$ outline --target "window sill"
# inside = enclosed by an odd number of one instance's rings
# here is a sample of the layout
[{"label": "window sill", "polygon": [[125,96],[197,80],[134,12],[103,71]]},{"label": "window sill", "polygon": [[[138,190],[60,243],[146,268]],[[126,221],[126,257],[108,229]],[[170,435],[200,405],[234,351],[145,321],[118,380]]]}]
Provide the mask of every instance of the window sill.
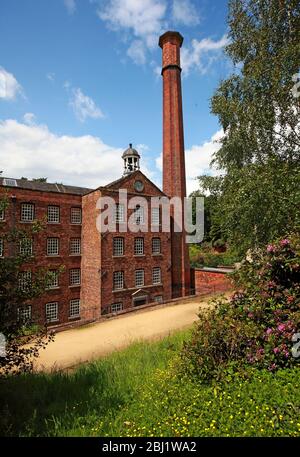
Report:
[{"label": "window sill", "polygon": [[128,290],[129,289],[123,288],[121,289],[113,289],[112,292],[115,293],[120,292],[124,292]]},{"label": "window sill", "polygon": [[70,225],[76,226],[80,226],[83,224],[81,223],[72,223],[71,221]]},{"label": "window sill", "polygon": [[55,286],[57,287],[49,287],[45,289],[46,291],[47,292],[53,290],[59,290],[60,288],[60,286]]},{"label": "window sill", "polygon": [[121,255],[113,255],[112,257],[117,259],[121,258],[125,258],[125,255],[123,254]]},{"label": "window sill", "polygon": [[61,225],[61,222],[48,222],[47,220],[47,224],[50,225]]},{"label": "window sill", "polygon": [[19,223],[24,224],[31,224],[35,222],[34,220],[30,221],[19,221]]},{"label": "window sill", "polygon": [[161,253],[152,253],[152,256],[157,256],[155,257],[161,256],[162,258],[163,254]]},{"label": "window sill", "polygon": [[54,319],[50,321],[45,322],[48,324],[46,325],[49,325],[59,322],[59,319]]},{"label": "window sill", "polygon": [[47,258],[61,258],[61,256],[59,255],[46,255]]},{"label": "window sill", "polygon": [[147,290],[145,289],[152,288],[160,286],[163,286],[163,284],[161,283],[158,284],[152,284],[140,286],[133,287],[129,287],[124,289],[117,290],[113,290],[113,292],[117,292],[121,291],[122,292],[129,292],[136,291],[140,289]]},{"label": "window sill", "polygon": [[71,316],[67,319],[72,320],[79,320],[80,319],[80,315],[76,315],[78,316]]},{"label": "window sill", "polygon": [[73,284],[75,285],[70,285],[67,287],[72,288],[77,288],[81,286],[81,284]]},{"label": "window sill", "polygon": [[134,254],[134,257],[145,257],[145,254]]},{"label": "window sill", "polygon": [[81,253],[79,254],[69,254],[70,257],[81,257]]}]

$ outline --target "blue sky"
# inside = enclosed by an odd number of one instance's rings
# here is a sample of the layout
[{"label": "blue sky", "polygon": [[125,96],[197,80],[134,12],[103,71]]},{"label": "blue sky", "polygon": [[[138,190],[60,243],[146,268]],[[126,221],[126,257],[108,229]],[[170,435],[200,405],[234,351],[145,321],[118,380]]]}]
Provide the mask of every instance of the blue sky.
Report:
[{"label": "blue sky", "polygon": [[184,120],[188,186],[188,192],[197,187],[194,177],[208,170],[211,156],[218,146],[213,141],[221,135],[217,118],[210,114],[209,100],[220,80],[227,77],[232,70],[230,63],[223,55],[223,48],[227,41],[227,1],[220,0],[2,0],[0,4],[0,168],[5,176],[24,177],[48,176],[48,180],[93,187],[119,177],[122,167],[120,155],[130,141],[137,146],[142,156],[143,170],[159,185],[161,179],[162,111],[161,50],[157,44],[159,35],[168,29],[180,31],[184,38],[182,51]]}]

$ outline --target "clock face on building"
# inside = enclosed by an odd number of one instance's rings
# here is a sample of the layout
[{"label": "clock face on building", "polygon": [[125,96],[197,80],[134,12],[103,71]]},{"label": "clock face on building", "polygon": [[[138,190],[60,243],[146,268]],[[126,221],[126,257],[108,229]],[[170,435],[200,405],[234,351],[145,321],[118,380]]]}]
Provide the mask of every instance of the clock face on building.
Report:
[{"label": "clock face on building", "polygon": [[142,181],[138,180],[136,180],[134,184],[134,189],[138,192],[142,192],[144,189],[144,185]]}]

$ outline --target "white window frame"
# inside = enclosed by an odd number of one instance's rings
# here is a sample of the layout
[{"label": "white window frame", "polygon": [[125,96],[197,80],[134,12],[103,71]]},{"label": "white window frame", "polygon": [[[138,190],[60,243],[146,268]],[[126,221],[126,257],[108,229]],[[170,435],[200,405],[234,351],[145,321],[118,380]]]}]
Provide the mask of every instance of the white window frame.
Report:
[{"label": "white window frame", "polygon": [[116,203],[114,207],[114,216],[113,218],[114,222],[123,223],[125,219],[125,208],[124,204],[118,203]]},{"label": "white window frame", "polygon": [[1,237],[0,239],[0,257],[3,257],[4,255],[4,241]]},{"label": "white window frame", "polygon": [[159,267],[154,267],[152,270],[152,284],[161,284],[161,268]]},{"label": "white window frame", "polygon": [[159,226],[160,224],[160,208],[158,207],[152,207],[151,210],[151,225],[155,226]]},{"label": "white window frame", "polygon": [[53,224],[60,223],[60,207],[57,205],[48,205],[47,214],[47,221],[49,224]]},{"label": "white window frame", "polygon": [[144,269],[138,269],[136,270],[135,271],[135,287],[143,287],[145,284],[145,273]]},{"label": "white window frame", "polygon": [[22,203],[21,206],[21,222],[32,222],[34,221],[35,213],[35,205],[32,203]]},{"label": "white window frame", "polygon": [[78,225],[82,224],[82,208],[78,207],[71,207],[70,216],[70,220],[71,224],[75,224]]},{"label": "white window frame", "polygon": [[144,238],[142,237],[138,237],[134,238],[134,254],[135,256],[139,256],[144,255]]},{"label": "white window frame", "polygon": [[113,290],[123,290],[124,288],[124,272],[122,271],[116,271],[114,272],[113,273]]},{"label": "white window frame", "polygon": [[69,285],[72,286],[79,286],[81,283],[81,272],[80,268],[74,268],[69,270]]},{"label": "white window frame", "polygon": [[20,255],[25,255],[29,256],[33,255],[33,239],[31,238],[25,238],[21,240],[20,239],[19,247],[19,251]]},{"label": "white window frame", "polygon": [[112,313],[116,313],[122,311],[123,309],[123,303],[121,302],[117,303],[115,303],[111,305],[111,311]]},{"label": "white window frame", "polygon": [[58,321],[58,302],[48,302],[50,303],[46,303],[45,309],[46,313],[46,321],[49,323]]},{"label": "white window frame", "polygon": [[79,238],[71,238],[70,241],[70,255],[81,255],[81,239]]},{"label": "white window frame", "polygon": [[32,273],[30,270],[27,270],[19,272],[18,277],[18,286],[21,291],[26,292],[31,285],[32,279]]},{"label": "white window frame", "polygon": [[50,237],[48,238],[47,239],[47,256],[58,256],[59,254],[59,238],[55,237]]},{"label": "white window frame", "polygon": [[69,314],[69,318],[73,318],[80,317],[80,299],[71,299],[70,302]]},{"label": "white window frame", "polygon": [[47,289],[55,289],[59,287],[59,277],[58,270],[50,270],[50,273],[52,273],[51,283],[49,278],[47,286]]},{"label": "white window frame", "polygon": [[19,307],[17,310],[17,317],[18,321],[22,321],[23,323],[27,323],[31,321],[32,317],[32,310],[31,305],[27,305],[23,307]]},{"label": "white window frame", "polygon": [[152,254],[161,254],[161,239],[158,237],[153,237],[152,240]]},{"label": "white window frame", "polygon": [[113,256],[117,257],[124,256],[124,237],[114,237],[113,240]]},{"label": "white window frame", "polygon": [[144,224],[145,219],[144,214],[144,207],[140,205],[137,205],[134,210],[134,220],[136,225],[139,225]]}]

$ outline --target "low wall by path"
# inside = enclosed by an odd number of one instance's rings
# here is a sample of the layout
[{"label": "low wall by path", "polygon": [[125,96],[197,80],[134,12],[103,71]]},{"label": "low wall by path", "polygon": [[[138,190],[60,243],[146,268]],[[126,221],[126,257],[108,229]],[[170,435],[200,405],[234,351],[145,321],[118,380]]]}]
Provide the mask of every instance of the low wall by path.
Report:
[{"label": "low wall by path", "polygon": [[230,268],[211,268],[205,267],[203,268],[195,268],[191,269],[191,273],[195,295],[199,295],[211,293],[224,292],[230,291],[233,287],[232,281],[230,277],[230,273],[234,270]]},{"label": "low wall by path", "polygon": [[181,297],[169,300],[160,304],[154,302],[136,307],[126,309],[117,313],[106,314],[101,316],[97,319],[87,320],[81,320],[71,323],[66,323],[55,326],[51,326],[50,330],[55,332],[55,333],[70,329],[108,320],[117,316],[130,313],[135,313],[144,309],[152,308],[156,308],[178,304],[188,303],[200,296],[202,297],[214,294],[229,292],[233,287],[228,273],[230,273],[234,270],[230,268],[211,268],[206,267],[202,268],[191,268],[191,284],[190,295],[185,297]]}]

